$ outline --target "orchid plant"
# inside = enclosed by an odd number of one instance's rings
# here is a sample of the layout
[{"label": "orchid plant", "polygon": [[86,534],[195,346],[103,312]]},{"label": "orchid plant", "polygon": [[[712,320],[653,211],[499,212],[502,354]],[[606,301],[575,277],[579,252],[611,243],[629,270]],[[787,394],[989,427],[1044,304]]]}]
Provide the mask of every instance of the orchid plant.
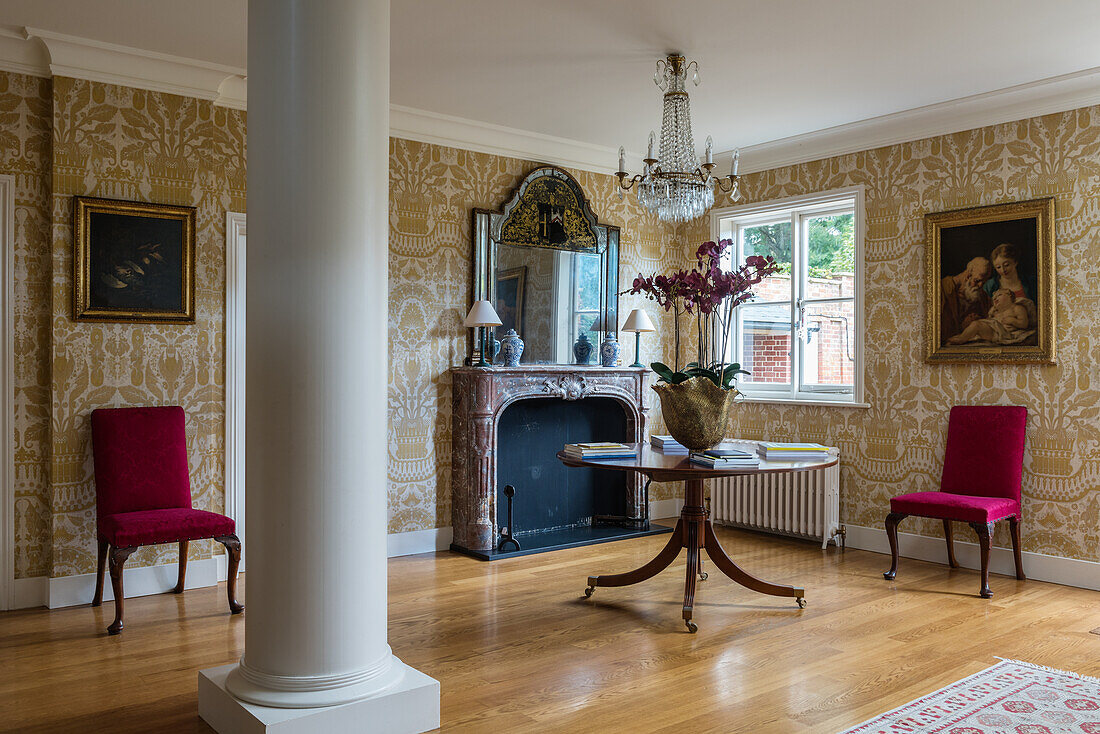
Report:
[{"label": "orchid plant", "polygon": [[[691,269],[678,271],[669,276],[653,275],[647,278],[640,274],[624,294],[641,294],[673,314],[675,351],[675,370],[660,362],[650,365],[661,381],[678,384],[694,377],[705,377],[722,389],[731,389],[738,374],[750,374],[737,363],[726,363],[726,347],[733,327],[734,309],[754,296],[753,288],[765,278],[779,271],[780,267],[771,256],[750,255],[740,267],[727,270],[721,267],[722,256],[733,240],[725,239],[716,243],[712,241],[705,242],[695,251],[696,262]],[[680,317],[685,314],[694,316],[698,342],[697,359],[680,368]]]}]

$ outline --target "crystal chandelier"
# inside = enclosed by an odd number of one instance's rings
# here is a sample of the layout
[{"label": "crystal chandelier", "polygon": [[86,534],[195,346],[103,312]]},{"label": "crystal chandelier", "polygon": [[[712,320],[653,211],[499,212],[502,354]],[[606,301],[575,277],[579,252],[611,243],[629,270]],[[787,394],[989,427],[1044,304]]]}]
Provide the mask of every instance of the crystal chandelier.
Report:
[{"label": "crystal chandelier", "polygon": [[700,164],[695,152],[686,82],[690,72],[694,85],[699,86],[698,62],[685,63],[683,55],[670,54],[666,60],[658,60],[653,82],[663,91],[663,112],[659,151],[659,157],[655,157],[656,135],[651,131],[643,172],[630,178],[625,169],[625,149],[620,147],[618,176],[621,199],[623,193],[637,185],[637,195],[640,202],[663,221],[682,222],[701,216],[714,204],[715,187],[735,200],[740,199],[738,168],[739,152],[735,150],[729,176],[717,178],[713,176],[713,140],[707,136],[704,163]]}]

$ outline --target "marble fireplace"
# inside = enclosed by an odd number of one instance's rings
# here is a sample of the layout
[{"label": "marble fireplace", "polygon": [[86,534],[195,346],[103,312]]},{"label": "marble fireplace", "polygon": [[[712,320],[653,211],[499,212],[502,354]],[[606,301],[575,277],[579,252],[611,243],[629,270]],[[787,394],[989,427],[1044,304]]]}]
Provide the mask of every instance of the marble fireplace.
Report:
[{"label": "marble fireplace", "polygon": [[[555,456],[566,442],[612,440],[637,443],[645,440],[649,406],[646,368],[557,365],[523,365],[519,367],[456,367],[451,369],[453,397],[452,474],[453,549],[485,560],[669,531],[665,526],[649,526],[646,490],[640,475],[608,470],[566,468]],[[514,487],[512,531],[522,547],[497,550],[506,518],[505,486]]]}]

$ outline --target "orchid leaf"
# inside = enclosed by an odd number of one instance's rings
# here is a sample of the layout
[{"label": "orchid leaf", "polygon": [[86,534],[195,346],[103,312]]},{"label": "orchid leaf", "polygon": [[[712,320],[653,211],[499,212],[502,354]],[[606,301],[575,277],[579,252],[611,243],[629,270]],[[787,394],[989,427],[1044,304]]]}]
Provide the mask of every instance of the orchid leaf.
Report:
[{"label": "orchid leaf", "polygon": [[659,362],[655,362],[651,364],[652,370],[657,374],[660,379],[670,383],[676,384],[673,380],[674,373],[666,364]]},{"label": "orchid leaf", "polygon": [[742,369],[740,369],[740,363],[733,363],[726,366],[722,375],[722,387],[729,388],[735,380],[737,375],[747,375],[752,373]]}]

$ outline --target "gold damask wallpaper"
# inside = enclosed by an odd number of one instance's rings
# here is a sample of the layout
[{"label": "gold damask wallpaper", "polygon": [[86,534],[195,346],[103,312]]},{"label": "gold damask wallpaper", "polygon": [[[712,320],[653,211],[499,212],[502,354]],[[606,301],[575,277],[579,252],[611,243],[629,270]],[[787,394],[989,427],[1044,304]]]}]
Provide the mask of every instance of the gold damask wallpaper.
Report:
[{"label": "gold damask wallpaper", "polygon": [[[59,77],[52,80],[0,73],[0,143],[4,147],[0,173],[16,174],[16,577],[63,576],[95,571],[95,511],[88,415],[96,407],[141,404],[181,404],[188,414],[188,442],[195,507],[217,510],[223,506],[224,406],[224,223],[226,210],[245,210],[245,114],[199,100]],[[74,194],[197,206],[197,322],[193,325],[148,325],[76,323],[71,320],[71,202]],[[140,550],[136,566],[175,561],[175,547],[159,546]],[[210,557],[212,549],[207,542],[192,545],[191,558]]]},{"label": "gold damask wallpaper", "polygon": [[[860,184],[866,185],[865,376],[869,409],[744,405],[737,410],[736,435],[753,439],[799,439],[840,446],[842,453],[842,522],[881,528],[891,495],[937,488],[942,464],[948,409],[955,404],[995,403],[1024,405],[1029,411],[1025,465],[1023,549],[1068,558],[1096,560],[1100,553],[1100,367],[1100,153],[1100,107],[1091,107],[752,174],[745,178],[743,189],[754,202]],[[924,213],[1049,196],[1056,198],[1057,287],[1058,303],[1057,365],[931,365],[923,362]],[[901,530],[942,537],[939,522],[907,518]],[[696,222],[688,231],[693,239],[706,234],[705,225]],[[998,530],[997,545],[1008,545],[1007,529]]]},{"label": "gold damask wallpaper", "polygon": [[[186,410],[193,501],[196,508],[221,511],[224,500],[224,384],[225,212],[245,210],[245,114],[192,98],[58,77],[53,80],[52,318],[51,363],[51,502],[53,545],[51,575],[55,577],[95,571],[95,496],[87,417],[94,408],[105,406],[179,404]],[[194,325],[79,323],[71,320],[72,195],[76,194],[197,207],[196,321]],[[137,565],[170,562],[176,557],[174,546],[141,547]],[[213,545],[203,540],[191,553],[191,557],[210,557]]]},{"label": "gold damask wallpaper", "polygon": [[50,413],[49,400],[50,365],[48,348],[51,326],[50,303],[50,186],[51,84],[47,79],[0,72],[0,173],[13,175],[15,181],[14,322],[15,368],[15,569],[17,578],[47,575],[50,569],[51,527],[52,521],[48,494]]},{"label": "gold damask wallpaper", "polygon": [[[1100,260],[1096,257],[1100,218],[1100,108],[1094,107],[748,175],[744,189],[755,201],[857,184],[867,185],[866,380],[869,409],[744,405],[738,411],[736,434],[752,438],[798,438],[836,444],[844,451],[842,519],[849,524],[879,527],[891,494],[936,486],[949,405],[970,402],[1016,403],[1029,407],[1029,445],[1025,468],[1025,549],[1066,557],[1095,559],[1100,552],[1100,379],[1095,352],[1100,341]],[[94,496],[86,416],[98,405],[178,403],[186,407],[195,506],[221,510],[224,439],[224,216],[245,209],[245,115],[204,101],[64,78],[48,80],[0,72],[0,170],[16,179],[16,576],[71,575],[94,570]],[[450,522],[450,384],[447,370],[465,357],[464,317],[470,289],[470,209],[499,207],[534,163],[393,138],[390,171],[390,533],[444,527]],[[1044,196],[1057,198],[1059,365],[1049,366],[925,365],[921,355],[923,213]],[[192,205],[198,208],[198,323],[191,325],[74,324],[70,317],[71,198],[74,194]],[[628,285],[635,273],[682,268],[698,242],[710,238],[703,220],[674,229],[655,220],[629,195],[620,203],[612,176],[573,171],[601,220],[622,227],[620,282]],[[672,323],[646,301],[659,333],[644,336],[642,360],[668,359]],[[146,548],[131,565],[174,561],[174,547]],[[903,529],[936,536],[937,526],[909,519]],[[674,497],[675,487],[654,487],[653,499]],[[209,556],[209,544],[192,544],[194,558]],[[619,308],[623,315],[636,303],[627,297]],[[656,404],[652,427],[661,428]],[[634,358],[627,342],[623,361]]]},{"label": "gold damask wallpaper", "polygon": [[[469,306],[471,271],[471,208],[497,209],[509,198],[518,182],[538,163],[391,138],[390,193],[390,472],[389,533],[445,527],[450,524],[450,466],[451,420],[449,366],[460,364],[466,355],[466,336],[462,321]],[[637,272],[679,268],[686,257],[671,225],[663,224],[639,206],[633,194],[619,202],[614,176],[572,170],[601,222],[621,226],[620,283],[629,284]],[[671,322],[650,303],[645,302],[659,332],[643,336],[643,363],[664,358],[663,336],[670,333]],[[674,488],[653,486],[651,499],[673,497]],[[633,297],[620,300],[620,313],[625,315],[635,304]],[[633,344],[624,345],[625,364],[633,361]],[[657,405],[650,413],[659,422]]]}]

